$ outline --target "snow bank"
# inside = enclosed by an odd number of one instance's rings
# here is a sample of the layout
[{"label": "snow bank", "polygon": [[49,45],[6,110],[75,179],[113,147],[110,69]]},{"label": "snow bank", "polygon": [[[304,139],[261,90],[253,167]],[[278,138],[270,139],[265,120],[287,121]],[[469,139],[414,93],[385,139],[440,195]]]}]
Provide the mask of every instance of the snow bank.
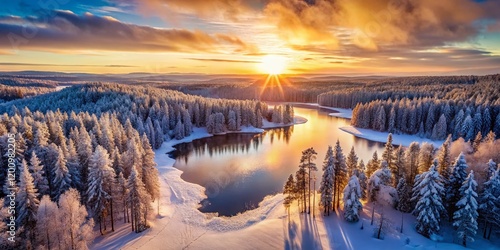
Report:
[{"label": "snow bank", "polygon": [[347,119],[351,119],[352,117],[352,110],[350,109],[334,108],[335,112],[336,111],[338,112],[331,113],[328,115],[335,117],[343,118]]},{"label": "snow bank", "polygon": [[[357,137],[377,142],[385,143],[389,134],[388,132],[380,132],[368,129],[357,128],[353,126],[348,126],[346,127],[341,127],[340,130],[353,135]],[[412,142],[416,141],[421,143],[426,142],[432,144],[436,147],[440,147],[445,141],[437,141],[424,138],[415,135],[397,134],[393,134],[393,144],[396,145],[409,146]]]}]

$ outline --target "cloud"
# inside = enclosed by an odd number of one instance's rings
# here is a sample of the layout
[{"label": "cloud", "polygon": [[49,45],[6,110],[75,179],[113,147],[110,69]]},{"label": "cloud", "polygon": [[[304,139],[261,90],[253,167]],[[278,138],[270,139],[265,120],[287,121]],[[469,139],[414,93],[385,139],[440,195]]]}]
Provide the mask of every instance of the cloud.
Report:
[{"label": "cloud", "polygon": [[80,64],[81,65],[75,64],[67,64],[69,65],[63,64],[50,64],[30,63],[14,63],[4,62],[0,62],[0,65],[5,66],[39,66],[58,67],[67,67],[71,66],[78,67],[100,67],[119,68],[123,68],[136,67],[138,66],[130,65],[94,65],[90,64],[86,65]]},{"label": "cloud", "polygon": [[70,11],[54,11],[52,15],[36,17],[27,17],[5,16],[0,17],[0,50],[19,49],[51,51],[97,50],[110,51],[164,52],[217,52],[223,50],[228,51],[243,51],[254,52],[256,48],[246,44],[237,37],[221,34],[210,35],[201,31],[191,31],[183,29],[162,29],[125,23],[111,17],[102,17],[88,13],[78,15]]},{"label": "cloud", "polygon": [[226,59],[208,58],[185,58],[185,59],[198,61],[215,62],[222,62],[239,63],[260,63],[259,61],[245,60],[234,60]]},{"label": "cloud", "polygon": [[500,9],[500,1],[446,0],[373,0],[369,1],[363,0],[252,0],[248,1],[238,0],[135,0],[136,5],[159,10],[156,14],[178,12],[198,15],[205,20],[217,19],[222,16],[237,20],[239,17],[252,15],[261,17],[261,21],[267,24],[272,23],[275,27],[275,32],[291,46],[306,48],[319,48],[328,50],[339,49],[346,43],[355,45],[368,51],[376,51],[385,46],[400,45],[425,47],[440,46],[451,43],[467,41],[476,36],[485,28],[486,24],[480,21],[487,20],[497,21],[495,25],[490,25],[489,30],[497,30],[500,14],[497,10]]}]

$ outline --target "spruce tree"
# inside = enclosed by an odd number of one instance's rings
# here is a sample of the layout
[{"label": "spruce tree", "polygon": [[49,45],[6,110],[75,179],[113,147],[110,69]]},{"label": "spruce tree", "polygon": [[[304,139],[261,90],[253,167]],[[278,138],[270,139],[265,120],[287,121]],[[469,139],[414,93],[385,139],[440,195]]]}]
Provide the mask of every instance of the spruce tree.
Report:
[{"label": "spruce tree", "polygon": [[61,148],[59,146],[59,152],[57,155],[57,159],[54,168],[54,177],[52,197],[56,202],[59,198],[59,196],[71,187],[71,175],[67,167],[67,162],[63,152]]},{"label": "spruce tree", "polygon": [[497,169],[491,176],[488,181],[484,183],[483,192],[481,193],[479,211],[485,222],[483,237],[489,240],[494,227],[500,226],[500,169]]},{"label": "spruce tree", "polygon": [[332,207],[334,183],[334,170],[333,161],[334,163],[333,155],[333,151],[331,146],[329,146],[323,164],[323,173],[321,182],[320,187],[320,192],[321,196],[320,201],[321,207],[323,207],[324,212],[325,216],[330,214],[330,208]]},{"label": "spruce tree", "polygon": [[361,195],[361,188],[358,179],[354,174],[349,181],[343,192],[344,212],[344,217],[346,221],[351,222],[355,222],[359,220],[359,214],[362,209],[362,205],[360,201]]},{"label": "spruce tree", "polygon": [[396,165],[396,161],[394,153],[393,141],[393,137],[391,133],[390,133],[387,138],[387,142],[386,142],[384,150],[382,156],[382,160],[386,161],[388,165],[389,170],[390,169],[394,176],[396,176],[396,169],[397,171]]},{"label": "spruce tree", "polygon": [[29,172],[26,161],[24,159],[20,165],[20,180],[18,189],[16,197],[16,206],[17,212],[16,223],[20,232],[20,236],[27,240],[22,242],[23,247],[28,249],[32,248],[36,246],[36,233],[35,229],[36,225],[36,216],[39,204],[37,189],[35,187],[33,178]]},{"label": "spruce tree", "polygon": [[[336,144],[333,150],[333,155],[334,163],[333,161],[334,179],[334,201],[333,199],[334,205],[334,210],[339,207],[341,195],[341,188],[347,184],[347,168],[346,164],[345,157],[342,151],[339,140],[337,140]],[[335,204],[336,201],[336,206]]]},{"label": "spruce tree", "polygon": [[[431,237],[433,235],[438,233],[440,229],[441,214],[444,210],[441,194],[444,190],[441,177],[438,172],[435,165],[432,165],[429,171],[423,173],[420,176],[421,181],[416,184],[413,189],[414,193],[418,194],[418,200],[414,212],[417,216],[417,223],[416,228],[417,232],[427,237]],[[411,199],[417,198],[416,196]]]},{"label": "spruce tree", "polygon": [[401,211],[402,212],[407,213],[411,212],[412,209],[410,203],[411,195],[411,191],[409,187],[407,186],[405,178],[400,178],[396,189],[398,194],[399,199],[398,201],[397,210]]},{"label": "spruce tree", "polygon": [[130,206],[131,211],[132,231],[137,233],[142,231],[149,227],[147,220],[148,213],[150,205],[150,196],[147,192],[143,183],[138,175],[136,168],[134,166],[130,175],[127,182],[127,189],[129,190],[127,198],[127,201]]},{"label": "spruce tree", "polygon": [[463,153],[461,153],[456,159],[452,169],[451,175],[446,187],[446,201],[449,218],[453,218],[453,215],[457,209],[456,204],[460,198],[460,191],[459,193],[460,188],[467,177],[467,170],[468,166]]},{"label": "spruce tree", "polygon": [[455,204],[458,209],[454,214],[453,217],[454,220],[453,225],[457,230],[457,235],[462,242],[463,245],[466,246],[468,242],[473,242],[478,229],[477,224],[477,220],[478,214],[477,210],[478,208],[476,188],[477,188],[477,184],[474,178],[474,174],[472,169],[468,176],[460,188],[460,200]]},{"label": "spruce tree", "polygon": [[285,206],[288,212],[288,216],[290,216],[290,206],[294,199],[295,195],[295,188],[296,184],[294,178],[292,174],[291,173],[289,177],[287,180],[284,187],[283,193],[285,196],[283,203]]},{"label": "spruce tree", "polygon": [[348,176],[352,176],[354,174],[358,174],[354,172],[357,170],[358,158],[356,154],[353,146],[350,151],[347,157],[346,164],[347,168],[347,172]]}]

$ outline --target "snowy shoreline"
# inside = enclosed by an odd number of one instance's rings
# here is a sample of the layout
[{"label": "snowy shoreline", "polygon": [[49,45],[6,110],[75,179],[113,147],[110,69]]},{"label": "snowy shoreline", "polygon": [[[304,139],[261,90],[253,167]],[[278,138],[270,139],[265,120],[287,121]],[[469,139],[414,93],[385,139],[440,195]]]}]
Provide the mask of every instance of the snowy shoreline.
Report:
[{"label": "snowy shoreline", "polygon": [[[382,132],[376,131],[369,129],[358,128],[353,126],[347,126],[339,128],[339,129],[356,137],[364,139],[375,142],[385,143],[389,134],[388,132]],[[437,148],[441,146],[445,141],[437,141],[425,138],[419,137],[415,135],[399,134],[393,134],[393,145],[401,145],[407,148],[412,142],[417,141],[420,143],[428,143],[433,144]]]}]

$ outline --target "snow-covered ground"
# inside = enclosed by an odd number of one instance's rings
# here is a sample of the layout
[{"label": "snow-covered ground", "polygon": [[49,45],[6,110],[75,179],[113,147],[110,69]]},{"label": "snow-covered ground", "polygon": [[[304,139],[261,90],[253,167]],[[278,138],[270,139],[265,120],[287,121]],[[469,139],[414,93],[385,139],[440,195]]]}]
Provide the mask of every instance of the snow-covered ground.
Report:
[{"label": "snow-covered ground", "polygon": [[[343,131],[353,135],[357,137],[366,139],[372,141],[380,142],[385,143],[389,134],[388,132],[380,132],[369,129],[364,129],[350,126],[339,128]],[[412,142],[417,141],[422,143],[425,142],[433,144],[436,147],[440,147],[444,141],[435,140],[431,140],[426,138],[419,137],[415,135],[399,134],[393,134],[393,144],[396,145],[409,146]]]}]

